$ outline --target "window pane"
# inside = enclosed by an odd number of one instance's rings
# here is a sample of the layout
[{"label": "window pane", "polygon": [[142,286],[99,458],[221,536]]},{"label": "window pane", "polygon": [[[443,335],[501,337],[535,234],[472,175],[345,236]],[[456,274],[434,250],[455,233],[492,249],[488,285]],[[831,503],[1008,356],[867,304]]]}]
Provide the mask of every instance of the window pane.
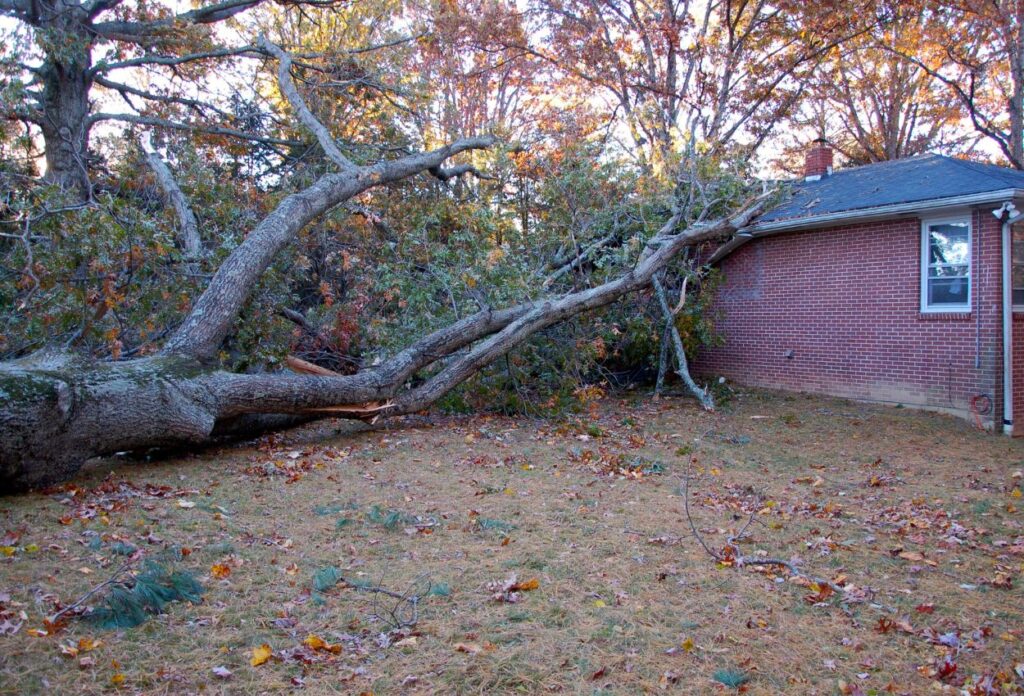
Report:
[{"label": "window pane", "polygon": [[1013,305],[1024,305],[1024,266],[1015,264],[1012,267],[1012,278],[1011,285],[1013,292]]},{"label": "window pane", "polygon": [[968,274],[968,267],[960,265],[941,265],[939,266],[933,266],[929,268],[929,277],[957,277],[966,278]]},{"label": "window pane", "polygon": [[967,223],[957,223],[955,224],[941,224],[929,225],[929,263],[958,264],[964,264],[969,263],[969,229]]},{"label": "window pane", "polygon": [[968,296],[968,281],[963,278],[935,278],[928,281],[928,305],[966,305]]},{"label": "window pane", "polygon": [[1015,243],[1024,242],[1024,223],[1018,222],[1012,226],[1012,241]]}]

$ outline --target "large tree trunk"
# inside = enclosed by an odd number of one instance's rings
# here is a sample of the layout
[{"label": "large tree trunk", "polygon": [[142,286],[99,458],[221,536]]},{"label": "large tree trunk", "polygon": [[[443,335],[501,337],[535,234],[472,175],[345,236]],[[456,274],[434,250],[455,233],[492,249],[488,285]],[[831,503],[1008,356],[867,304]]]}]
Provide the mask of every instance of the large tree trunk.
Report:
[{"label": "large tree trunk", "polygon": [[[224,333],[199,320],[194,338],[183,328],[173,348],[158,356],[122,362],[90,363],[48,354],[0,365],[0,486],[0,490],[21,490],[70,478],[89,457],[127,450],[205,442],[220,428],[250,414],[330,415],[343,417],[390,416],[421,411],[481,369],[540,331],[583,312],[610,304],[625,295],[648,287],[656,274],[684,247],[703,240],[728,236],[760,211],[764,197],[734,216],[676,233],[680,215],[674,215],[648,246],[637,265],[619,277],[593,288],[500,310],[484,310],[426,336],[377,367],[352,375],[233,374],[208,366],[209,347],[218,344]],[[216,327],[225,317],[216,304],[244,302],[245,290],[239,298],[216,288],[226,266],[230,269],[232,256],[212,281],[205,308],[197,307]],[[420,386],[402,391],[416,373],[437,363],[442,366]],[[231,272],[235,281],[254,270],[243,264]],[[246,240],[258,238],[262,223]]]},{"label": "large tree trunk", "polygon": [[61,187],[73,196],[83,199],[88,196],[89,184],[88,169],[89,119],[89,93],[92,85],[91,66],[92,37],[87,24],[88,18],[84,10],[76,4],[57,2],[51,14],[41,19],[44,31],[63,38],[66,44],[58,50],[50,51],[40,70],[42,85],[41,113],[39,123],[43,137],[47,170],[45,176],[46,180]]}]

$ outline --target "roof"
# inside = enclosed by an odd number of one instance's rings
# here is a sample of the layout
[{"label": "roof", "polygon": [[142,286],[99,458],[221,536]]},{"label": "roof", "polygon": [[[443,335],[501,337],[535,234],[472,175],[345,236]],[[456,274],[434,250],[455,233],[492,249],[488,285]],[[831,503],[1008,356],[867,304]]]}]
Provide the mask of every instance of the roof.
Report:
[{"label": "roof", "polygon": [[762,215],[752,227],[759,228],[769,225],[774,228],[782,227],[787,220],[799,224],[819,217],[847,213],[844,217],[855,217],[857,210],[869,214],[875,209],[927,201],[931,202],[988,193],[1004,192],[1010,189],[1024,189],[1024,172],[987,164],[982,164],[935,154],[925,155],[839,170],[816,181],[795,181],[793,187],[793,197]]}]

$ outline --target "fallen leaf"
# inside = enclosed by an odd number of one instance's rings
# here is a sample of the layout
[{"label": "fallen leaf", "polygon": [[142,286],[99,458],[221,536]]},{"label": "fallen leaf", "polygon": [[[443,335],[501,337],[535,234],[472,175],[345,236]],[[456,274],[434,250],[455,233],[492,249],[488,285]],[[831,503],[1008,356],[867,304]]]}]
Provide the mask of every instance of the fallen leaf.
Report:
[{"label": "fallen leaf", "polygon": [[513,591],[532,591],[538,589],[540,585],[539,580],[535,578],[519,583],[514,583],[510,589]]},{"label": "fallen leaf", "polygon": [[994,578],[984,580],[984,583],[993,587],[1004,589],[1012,589],[1013,583],[1012,577],[1008,573],[1002,572],[997,572]]},{"label": "fallen leaf", "polygon": [[230,566],[223,563],[212,565],[211,570],[211,574],[218,579],[224,579],[231,575],[232,570]]},{"label": "fallen leaf", "polygon": [[339,644],[330,644],[325,641],[316,635],[310,634],[303,642],[303,644],[315,651],[325,651],[334,654],[339,654],[342,650],[342,646]]},{"label": "fallen leaf", "polygon": [[252,656],[249,663],[254,667],[262,665],[269,661],[273,654],[273,651],[268,644],[264,644],[253,649]]},{"label": "fallen leaf", "polygon": [[483,650],[481,646],[473,643],[460,643],[455,644],[454,648],[456,652],[461,652],[474,655],[479,654]]},{"label": "fallen leaf", "polygon": [[234,675],[231,671],[224,666],[217,666],[212,669],[213,675],[221,679],[229,679]]}]

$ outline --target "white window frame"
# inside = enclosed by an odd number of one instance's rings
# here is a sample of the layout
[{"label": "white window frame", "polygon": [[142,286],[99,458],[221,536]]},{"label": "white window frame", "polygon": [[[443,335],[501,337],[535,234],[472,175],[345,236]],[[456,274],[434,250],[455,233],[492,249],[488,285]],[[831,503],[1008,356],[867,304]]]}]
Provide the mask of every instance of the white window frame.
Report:
[{"label": "white window frame", "polygon": [[1010,294],[1011,308],[1013,312],[1024,312],[1024,304],[1019,304],[1013,303],[1013,294],[1014,288],[1012,283],[1013,275],[1013,243],[1013,226],[1016,224],[1024,224],[1020,221],[1009,225],[1009,261],[1008,259],[1010,274],[1009,273],[1010,283]]},{"label": "white window frame", "polygon": [[[921,250],[920,312],[925,313],[953,313],[960,314],[972,312],[973,292],[973,227],[971,215],[957,215],[959,216],[921,219]],[[968,242],[967,283],[967,301],[963,304],[953,304],[930,305],[928,301],[929,257],[929,227],[943,224],[966,225]]]}]

